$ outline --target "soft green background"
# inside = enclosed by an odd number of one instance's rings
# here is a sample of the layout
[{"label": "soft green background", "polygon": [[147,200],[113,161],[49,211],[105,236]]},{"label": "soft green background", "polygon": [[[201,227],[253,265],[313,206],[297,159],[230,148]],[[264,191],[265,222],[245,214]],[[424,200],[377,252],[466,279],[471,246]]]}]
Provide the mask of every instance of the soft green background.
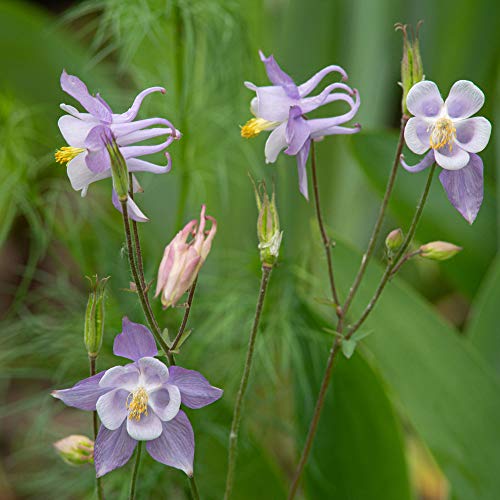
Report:
[{"label": "soft green background", "polygon": [[[228,429],[259,283],[259,263],[255,231],[256,211],[248,174],[275,182],[284,237],[280,265],[274,270],[257,345],[255,365],[245,409],[234,499],[284,498],[305,435],[331,341],[332,311],[315,300],[328,295],[323,256],[311,206],[298,194],[295,161],[283,154],[276,165],[264,165],[264,135],[248,142],[240,138],[238,126],[248,120],[250,93],[241,82],[267,83],[257,50],[273,53],[287,72],[300,82],[327,64],[340,64],[348,71],[350,84],[359,89],[363,103],[357,119],[364,127],[358,136],[329,138],[317,146],[321,193],[329,226],[338,241],[333,257],[344,297],[371,230],[395,148],[400,111],[399,67],[402,34],[394,32],[393,23],[425,21],[420,34],[426,78],[437,82],[444,95],[456,79],[472,79],[487,95],[482,113],[494,124],[492,139],[482,155],[486,174],[485,200],[476,222],[470,227],[449,204],[439,183],[435,182],[417,234],[418,243],[442,239],[465,247],[456,258],[441,264],[418,261],[408,265],[389,287],[366,326],[374,331],[350,360],[339,359],[304,484],[303,498],[343,500],[410,500],[417,497],[409,478],[405,438],[416,435],[427,446],[447,478],[453,500],[497,500],[500,489],[500,330],[497,319],[500,290],[498,235],[496,118],[499,114],[499,14],[495,0],[352,1],[104,0],[78,3],[52,2],[52,12],[21,1],[0,2],[0,223],[0,355],[1,435],[0,489],[7,498],[92,498],[92,470],[67,467],[54,454],[50,443],[72,433],[90,434],[90,415],[65,407],[48,396],[51,389],[70,385],[88,373],[82,331],[87,274],[110,275],[106,336],[99,365],[102,370],[119,362],[110,351],[123,314],[136,321],[144,321],[134,296],[124,291],[129,279],[124,255],[120,217],[110,204],[110,180],[92,186],[85,200],[72,191],[63,168],[52,160],[54,150],[64,144],[56,126],[60,102],[75,103],[59,89],[58,80],[62,68],[81,77],[93,92],[99,91],[117,111],[126,109],[138,90],[155,84],[167,87],[167,96],[148,96],[140,116],[165,115],[185,134],[172,148],[173,172],[161,177],[142,175],[139,203],[152,221],[141,226],[148,280],[154,278],[164,245],[204,202],[220,224],[213,249],[201,274],[190,324],[194,331],[179,357],[179,364],[202,371],[212,383],[225,389],[224,399],[207,409],[188,412],[196,433],[195,469],[203,499],[220,499],[224,483]],[[139,498],[188,498],[183,474],[146,459],[140,471]],[[406,229],[425,179],[400,171],[384,234],[398,225]],[[126,498],[131,464],[103,479],[108,498]],[[382,270],[374,262],[352,310],[359,312],[371,295]],[[161,323],[174,332],[183,311],[163,311],[154,303]]]}]

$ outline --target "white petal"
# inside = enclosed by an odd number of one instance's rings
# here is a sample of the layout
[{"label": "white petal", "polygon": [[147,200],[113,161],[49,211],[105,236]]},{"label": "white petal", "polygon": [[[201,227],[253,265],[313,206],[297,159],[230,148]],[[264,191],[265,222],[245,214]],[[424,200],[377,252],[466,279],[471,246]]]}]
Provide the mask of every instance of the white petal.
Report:
[{"label": "white petal", "polygon": [[456,139],[462,148],[469,152],[476,153],[481,151],[485,148],[489,141],[491,133],[491,124],[485,117],[473,117],[475,118],[466,119],[455,123],[456,131]]},{"label": "white petal", "polygon": [[111,176],[111,170],[109,169],[103,172],[97,174],[91,171],[86,165],[85,159],[86,153],[81,153],[69,162],[67,166],[67,174],[72,186],[74,190],[86,190],[89,184]]},{"label": "white petal", "polygon": [[129,435],[134,439],[140,441],[147,441],[155,439],[161,435],[163,429],[161,421],[151,408],[148,406],[148,414],[142,414],[139,420],[131,419],[127,419],[127,430]]},{"label": "white petal", "polygon": [[132,363],[124,366],[116,366],[106,371],[105,375],[102,378],[99,383],[100,387],[106,387],[123,388],[130,392],[136,389],[139,381],[139,372],[135,364]]},{"label": "white petal", "polygon": [[449,149],[449,145],[446,145],[438,150],[434,150],[435,156],[435,160],[438,165],[445,169],[450,170],[458,170],[464,167],[468,164],[469,160],[469,153],[464,150],[455,142],[452,147],[451,152]]},{"label": "white petal", "polygon": [[421,118],[417,117],[412,117],[407,123],[404,132],[405,141],[410,150],[417,154],[424,154],[430,147],[428,130],[429,124]]},{"label": "white petal", "polygon": [[69,146],[80,148],[85,148],[85,140],[90,130],[99,123],[95,121],[84,121],[69,115],[63,115],[58,121],[58,125],[61,133]]},{"label": "white petal", "polygon": [[98,399],[96,406],[97,412],[102,423],[108,430],[117,430],[128,415],[127,403],[128,391],[121,389],[115,389],[105,394]]},{"label": "white petal", "polygon": [[137,360],[137,365],[140,371],[140,385],[144,386],[148,392],[158,388],[167,382],[169,377],[169,372],[167,366],[156,358],[150,357],[145,357]]},{"label": "white petal", "polygon": [[168,421],[174,418],[179,412],[181,401],[181,394],[179,388],[174,385],[168,384],[159,389],[149,394],[149,403],[155,412],[162,421]]},{"label": "white petal", "polygon": [[413,115],[423,117],[436,117],[439,115],[443,105],[443,100],[436,84],[431,81],[421,81],[413,86],[408,93],[406,102],[408,109]]},{"label": "white petal", "polygon": [[265,151],[266,163],[274,163],[276,160],[280,152],[287,146],[286,137],[286,128],[287,122],[284,122],[277,127],[270,135],[267,140],[265,146]]},{"label": "white petal", "polygon": [[448,96],[445,103],[447,110],[449,116],[454,119],[461,119],[470,117],[474,114],[483,106],[485,99],[483,92],[475,85],[471,82],[466,80],[460,80],[453,85]]}]

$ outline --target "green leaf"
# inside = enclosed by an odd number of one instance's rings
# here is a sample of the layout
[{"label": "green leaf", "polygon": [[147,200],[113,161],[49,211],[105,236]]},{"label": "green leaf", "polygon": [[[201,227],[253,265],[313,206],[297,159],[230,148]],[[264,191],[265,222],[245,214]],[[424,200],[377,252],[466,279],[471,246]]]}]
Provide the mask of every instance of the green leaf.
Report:
[{"label": "green leaf", "polygon": [[[472,229],[450,203],[436,175],[417,235],[419,241],[428,241],[439,240],[450,241],[465,249],[459,256],[440,268],[464,292],[473,296],[496,250],[495,233],[491,229],[495,216],[495,209],[492,196],[486,188],[483,205]],[[397,140],[396,134],[384,132],[370,132],[356,135],[351,138],[352,151],[361,169],[378,192],[382,194],[385,190],[388,172],[393,161]],[[407,172],[400,168],[389,207],[392,214],[405,231],[411,219],[425,182],[426,176]],[[417,157],[405,151],[408,163],[417,162]]]},{"label": "green leaf", "polygon": [[500,257],[497,257],[491,265],[472,307],[472,316],[466,332],[467,337],[470,338],[471,342],[500,375],[500,331],[498,317],[499,311],[500,289]]},{"label": "green leaf", "polygon": [[356,340],[352,339],[344,339],[341,344],[342,352],[347,359],[351,358],[356,348],[357,344]]},{"label": "green leaf", "polygon": [[[361,355],[357,354],[348,361],[341,357],[337,361],[310,460],[306,469],[305,487],[308,498],[339,500],[353,499],[372,500],[408,500],[412,498],[409,482],[401,426],[388,397],[380,375],[367,362]],[[298,322],[302,348],[301,362],[305,366],[294,373],[308,373],[307,380],[297,380],[297,411],[301,440],[306,434],[321,381],[331,340],[314,333],[321,331],[323,324],[305,306],[301,312],[302,321],[306,321],[305,326]]]},{"label": "green leaf", "polygon": [[[497,500],[500,487],[500,454],[498,446],[500,439],[500,384],[475,348],[450,325],[420,296],[400,280],[394,279],[387,287],[365,325],[375,331],[364,344],[377,361],[378,366],[400,406],[419,436],[425,441],[450,482],[455,500]],[[338,243],[334,253],[336,265],[336,278],[345,293],[362,257],[344,244]],[[358,316],[372,295],[381,275],[381,269],[371,265],[352,309],[352,316]]]}]

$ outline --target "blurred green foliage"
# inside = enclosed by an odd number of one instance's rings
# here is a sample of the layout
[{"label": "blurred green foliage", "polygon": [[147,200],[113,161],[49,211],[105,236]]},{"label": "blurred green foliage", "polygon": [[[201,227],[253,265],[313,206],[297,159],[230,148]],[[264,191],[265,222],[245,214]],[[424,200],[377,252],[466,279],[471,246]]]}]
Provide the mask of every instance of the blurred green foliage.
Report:
[{"label": "blurred green foliage", "polygon": [[[365,129],[356,137],[335,137],[318,145],[319,174],[327,221],[340,241],[333,254],[344,297],[371,229],[395,147],[400,111],[399,66],[402,36],[392,30],[395,22],[425,21],[420,34],[426,78],[437,82],[444,94],[456,79],[472,79],[488,96],[482,113],[494,124],[492,140],[483,154],[486,179],[485,202],[472,228],[451,208],[438,182],[434,185],[416,237],[419,243],[443,238],[465,248],[455,259],[445,263],[411,262],[389,288],[366,326],[375,332],[360,344],[351,360],[339,361],[304,484],[303,497],[341,500],[412,499],[419,487],[409,481],[404,434],[413,433],[425,442],[449,481],[453,500],[496,500],[500,489],[498,435],[500,408],[498,324],[495,311],[500,297],[498,262],[498,137],[500,47],[494,38],[500,28],[494,0],[417,1],[375,0],[282,0],[243,2],[232,0],[101,0],[76,3],[64,12],[51,13],[24,1],[6,0],[0,4],[0,49],[4,69],[0,82],[0,239],[1,253],[0,416],[2,423],[0,486],[7,498],[92,498],[92,470],[70,468],[57,458],[50,443],[68,434],[91,434],[90,415],[64,407],[49,396],[51,388],[70,385],[88,373],[83,334],[87,274],[111,275],[105,335],[99,369],[118,363],[110,350],[123,315],[143,321],[135,296],[124,291],[129,281],[119,215],[110,204],[110,180],[92,186],[85,200],[72,191],[63,168],[51,156],[62,140],[56,126],[60,102],[70,102],[57,85],[62,68],[81,77],[92,91],[101,93],[116,110],[126,109],[138,90],[151,85],[165,85],[167,96],[149,96],[140,114],[166,115],[183,133],[183,140],[172,146],[173,172],[161,177],[140,176],[145,193],[137,198],[152,221],[141,226],[147,279],[153,279],[163,248],[183,223],[197,215],[202,202],[220,224],[214,247],[201,275],[190,322],[193,332],[179,356],[179,364],[202,371],[212,383],[225,389],[225,397],[214,406],[190,414],[196,434],[196,472],[203,498],[220,499],[225,475],[227,433],[258,288],[259,262],[255,230],[256,208],[247,172],[276,184],[280,220],[284,233],[281,261],[272,277],[246,406],[234,499],[284,497],[304,437],[330,343],[331,310],[314,301],[327,295],[323,259],[311,206],[298,193],[294,158],[281,157],[276,165],[264,166],[263,137],[243,142],[238,126],[248,120],[250,92],[241,85],[245,79],[262,85],[267,81],[256,50],[274,54],[285,69],[299,81],[332,62],[344,66],[363,100],[358,119]],[[139,498],[188,498],[183,474],[145,459],[141,469]],[[385,230],[407,225],[425,179],[400,171]],[[131,464],[103,479],[109,498],[126,498]],[[352,309],[359,311],[369,298],[381,270],[374,263]],[[163,311],[154,303],[161,324],[175,331],[183,311]],[[384,258],[381,244],[376,256]]]}]

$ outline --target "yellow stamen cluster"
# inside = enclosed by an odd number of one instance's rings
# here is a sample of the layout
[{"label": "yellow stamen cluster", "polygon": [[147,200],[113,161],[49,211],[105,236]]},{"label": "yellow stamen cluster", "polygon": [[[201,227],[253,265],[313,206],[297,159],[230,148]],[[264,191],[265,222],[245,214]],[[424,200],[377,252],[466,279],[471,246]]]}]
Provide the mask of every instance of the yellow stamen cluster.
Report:
[{"label": "yellow stamen cluster", "polygon": [[57,163],[63,164],[68,163],[74,158],[81,153],[85,151],[85,149],[72,147],[68,146],[64,146],[57,150],[55,154],[55,159]]},{"label": "yellow stamen cluster", "polygon": [[148,415],[147,409],[148,397],[147,392],[144,387],[140,387],[130,394],[127,399],[127,407],[129,410],[128,419],[134,419],[138,422],[143,414]]},{"label": "yellow stamen cluster", "polygon": [[449,144],[449,149],[451,152],[452,148],[453,142],[456,137],[456,129],[453,125],[453,121],[448,118],[442,117],[437,120],[434,125],[431,126],[430,143],[431,148],[436,149],[441,148],[447,144]]},{"label": "yellow stamen cluster", "polygon": [[270,128],[278,124],[278,122],[267,121],[267,120],[260,118],[253,118],[248,120],[246,124],[241,128],[241,136],[244,138],[251,138],[257,136],[261,132]]}]

